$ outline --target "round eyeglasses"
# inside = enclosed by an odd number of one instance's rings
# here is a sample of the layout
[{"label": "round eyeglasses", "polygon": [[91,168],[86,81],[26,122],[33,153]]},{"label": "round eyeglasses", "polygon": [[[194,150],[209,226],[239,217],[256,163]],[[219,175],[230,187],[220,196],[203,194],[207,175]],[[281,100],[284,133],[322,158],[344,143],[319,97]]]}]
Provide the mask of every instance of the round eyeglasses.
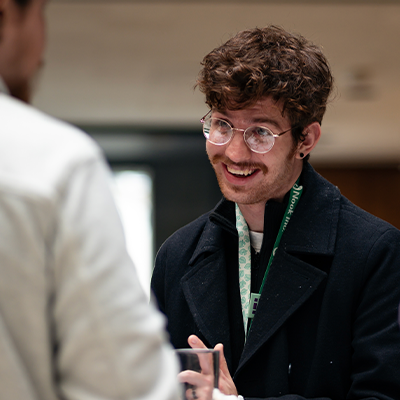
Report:
[{"label": "round eyeglasses", "polygon": [[275,138],[279,137],[285,133],[290,131],[292,128],[278,134],[273,133],[269,128],[261,126],[251,126],[246,129],[233,128],[229,123],[221,119],[211,117],[211,109],[200,121],[203,125],[203,134],[209,142],[215,145],[225,145],[231,140],[234,134],[234,131],[242,131],[245,143],[253,152],[261,154],[269,152],[275,144]]}]

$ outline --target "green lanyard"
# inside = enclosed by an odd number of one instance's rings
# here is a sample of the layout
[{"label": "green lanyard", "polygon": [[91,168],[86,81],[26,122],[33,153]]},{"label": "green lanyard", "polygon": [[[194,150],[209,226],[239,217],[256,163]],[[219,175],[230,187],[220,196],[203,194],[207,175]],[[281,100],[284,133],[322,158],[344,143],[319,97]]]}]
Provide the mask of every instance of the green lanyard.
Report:
[{"label": "green lanyard", "polygon": [[249,230],[246,222],[237,204],[236,205],[236,226],[239,237],[238,245],[239,243],[239,284],[241,299],[243,320],[245,333],[247,333],[248,320],[254,317],[270,268],[282,236],[299,201],[304,187],[298,185],[299,178],[290,191],[290,195],[289,202],[280,226],[275,242],[263,279],[260,289],[258,294],[254,293],[250,293],[251,283],[251,254]]}]

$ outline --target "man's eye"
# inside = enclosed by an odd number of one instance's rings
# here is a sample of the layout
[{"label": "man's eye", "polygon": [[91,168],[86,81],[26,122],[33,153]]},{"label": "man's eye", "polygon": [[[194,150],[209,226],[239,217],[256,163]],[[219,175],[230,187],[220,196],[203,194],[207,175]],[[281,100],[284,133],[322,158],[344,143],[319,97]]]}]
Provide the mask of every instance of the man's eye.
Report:
[{"label": "man's eye", "polygon": [[231,129],[230,125],[225,121],[217,119],[215,122],[215,128],[221,131],[226,131]]},{"label": "man's eye", "polygon": [[251,129],[252,133],[252,134],[260,137],[271,136],[271,132],[267,129],[262,127],[257,126]]}]

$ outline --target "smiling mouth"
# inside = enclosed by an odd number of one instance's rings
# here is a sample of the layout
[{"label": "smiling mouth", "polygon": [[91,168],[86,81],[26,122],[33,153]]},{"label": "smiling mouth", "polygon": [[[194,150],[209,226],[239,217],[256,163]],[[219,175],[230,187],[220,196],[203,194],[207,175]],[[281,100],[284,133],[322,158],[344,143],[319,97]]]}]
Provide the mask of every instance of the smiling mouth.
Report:
[{"label": "smiling mouth", "polygon": [[241,177],[247,177],[252,175],[258,170],[256,169],[236,169],[231,166],[226,165],[228,166],[226,166],[228,172],[233,175]]}]

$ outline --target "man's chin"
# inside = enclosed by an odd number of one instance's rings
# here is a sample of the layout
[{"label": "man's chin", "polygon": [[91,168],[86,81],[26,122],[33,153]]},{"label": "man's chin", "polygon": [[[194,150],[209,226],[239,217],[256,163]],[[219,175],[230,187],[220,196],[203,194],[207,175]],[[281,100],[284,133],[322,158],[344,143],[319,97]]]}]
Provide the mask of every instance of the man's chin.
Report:
[{"label": "man's chin", "polygon": [[249,198],[249,193],[242,188],[233,186],[234,187],[229,187],[225,184],[220,182],[219,186],[224,198],[228,200],[236,203],[240,203],[247,204],[249,201],[248,196]]}]

